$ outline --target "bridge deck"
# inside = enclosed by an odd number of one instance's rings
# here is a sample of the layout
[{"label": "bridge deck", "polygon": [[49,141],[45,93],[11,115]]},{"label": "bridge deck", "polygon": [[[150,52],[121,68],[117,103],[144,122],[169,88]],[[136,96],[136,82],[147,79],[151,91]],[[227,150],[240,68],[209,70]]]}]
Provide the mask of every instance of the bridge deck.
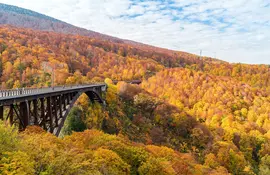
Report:
[{"label": "bridge deck", "polygon": [[55,95],[68,93],[72,91],[82,91],[82,92],[86,91],[90,89],[95,90],[95,87],[102,87],[106,88],[106,84],[99,83],[101,84],[85,85],[65,86],[61,86],[45,88],[28,88],[18,89],[4,90],[0,90],[0,106],[9,105],[14,103],[18,103],[27,100],[32,100],[36,98],[41,98],[50,96]]}]

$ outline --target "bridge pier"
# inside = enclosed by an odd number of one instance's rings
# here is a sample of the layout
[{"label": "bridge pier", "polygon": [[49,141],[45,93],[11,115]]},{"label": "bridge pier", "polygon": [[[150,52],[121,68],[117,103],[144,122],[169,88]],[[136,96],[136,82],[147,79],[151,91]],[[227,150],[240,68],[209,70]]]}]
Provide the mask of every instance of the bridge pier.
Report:
[{"label": "bridge pier", "polygon": [[34,125],[38,125],[38,102],[36,98],[34,101],[33,99],[33,113],[34,121]]},{"label": "bridge pier", "polygon": [[39,124],[43,129],[46,129],[46,122],[45,109],[44,98],[41,98],[40,101],[40,111],[41,109],[40,116],[40,120],[41,120]]},{"label": "bridge pier", "polygon": [[60,95],[59,98],[59,108],[60,118],[63,118],[63,106],[62,108],[63,104],[63,102],[62,98],[63,100],[63,95]]},{"label": "bridge pier", "polygon": [[67,102],[67,98],[66,94],[63,94],[63,110],[66,110],[66,105],[67,107],[66,103],[67,105],[66,100]]},{"label": "bridge pier", "polygon": [[14,106],[12,103],[10,106],[9,116],[9,120],[10,124],[13,124],[13,112]]},{"label": "bridge pier", "polygon": [[50,127],[49,132],[51,132],[52,134],[53,130],[53,123],[52,110],[51,101],[51,97],[47,97],[47,114],[46,121],[44,122],[49,121],[49,129]]},{"label": "bridge pier", "polygon": [[57,107],[57,97],[52,97],[52,102],[54,119],[54,126],[57,127],[58,127],[58,122]]},{"label": "bridge pier", "polygon": [[4,118],[4,107],[2,106],[0,106],[0,120],[3,120]]},{"label": "bridge pier", "polygon": [[17,116],[22,120],[23,124],[23,128],[24,128],[29,125],[29,106],[28,102],[21,102],[20,104],[20,108],[19,112],[20,110],[19,115],[21,116]]}]

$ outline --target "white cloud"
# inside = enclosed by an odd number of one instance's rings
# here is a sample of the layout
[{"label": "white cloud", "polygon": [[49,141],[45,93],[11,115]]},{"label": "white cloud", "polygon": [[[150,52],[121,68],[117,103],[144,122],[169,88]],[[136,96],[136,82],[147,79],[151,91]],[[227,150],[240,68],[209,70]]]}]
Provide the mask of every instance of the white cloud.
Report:
[{"label": "white cloud", "polygon": [[56,18],[75,25],[99,32],[126,39],[133,40],[157,46],[194,53],[198,53],[202,49],[204,55],[216,57],[232,62],[257,63],[263,63],[270,64],[270,11],[269,0],[184,0],[164,1],[145,0],[144,2],[137,0],[48,0],[44,1],[38,0],[0,0],[0,2],[15,5],[33,10]]}]

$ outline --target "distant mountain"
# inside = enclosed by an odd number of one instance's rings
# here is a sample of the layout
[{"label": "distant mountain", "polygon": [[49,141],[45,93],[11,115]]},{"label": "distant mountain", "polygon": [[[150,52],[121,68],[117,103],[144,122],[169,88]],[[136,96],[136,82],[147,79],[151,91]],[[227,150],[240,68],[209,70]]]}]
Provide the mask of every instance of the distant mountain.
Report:
[{"label": "distant mountain", "polygon": [[[18,27],[28,28],[36,30],[49,31],[60,33],[71,34],[91,37],[96,39],[110,41],[117,44],[125,44],[129,45],[135,49],[138,49],[145,52],[154,54],[159,53],[169,55],[173,58],[176,54],[181,55],[183,59],[188,59],[193,58],[189,61],[194,62],[192,60],[200,58],[198,56],[193,54],[185,53],[187,52],[174,51],[167,49],[160,48],[140,43],[128,40],[121,39],[103,34],[89,30],[78,27],[48,16],[26,9],[10,5],[5,5],[7,4],[0,3],[0,25],[3,24],[10,25]],[[202,59],[209,61],[213,63],[218,62],[224,62],[222,61],[206,57]]]},{"label": "distant mountain", "polygon": [[109,36],[92,31],[77,27],[67,23],[51,17],[26,9],[10,5],[5,5],[7,4],[0,3],[0,24],[5,24],[12,25],[18,27],[31,28],[31,29],[47,31],[52,31],[62,33],[71,34],[75,34],[92,37],[99,38],[116,42],[123,42],[123,41],[114,37]]},{"label": "distant mountain", "polygon": [[41,19],[43,19],[55,22],[61,22],[61,21],[56,19],[39,13],[29,10],[25,9],[10,5],[5,5],[7,4],[0,3],[0,8],[2,11],[9,12],[13,12],[17,14],[25,15],[35,17]]}]

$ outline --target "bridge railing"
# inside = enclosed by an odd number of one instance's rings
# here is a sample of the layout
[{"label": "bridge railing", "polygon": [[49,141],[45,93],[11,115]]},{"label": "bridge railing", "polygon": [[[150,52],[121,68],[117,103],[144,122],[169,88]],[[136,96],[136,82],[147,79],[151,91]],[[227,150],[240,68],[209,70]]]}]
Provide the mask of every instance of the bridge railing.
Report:
[{"label": "bridge railing", "polygon": [[96,85],[94,84],[82,84],[78,85],[67,85],[59,86],[49,87],[31,88],[20,88],[14,89],[0,90],[0,98],[2,97],[6,97],[17,96],[31,94],[41,93],[55,91],[65,89],[69,89],[79,87],[85,87],[91,85]]}]

